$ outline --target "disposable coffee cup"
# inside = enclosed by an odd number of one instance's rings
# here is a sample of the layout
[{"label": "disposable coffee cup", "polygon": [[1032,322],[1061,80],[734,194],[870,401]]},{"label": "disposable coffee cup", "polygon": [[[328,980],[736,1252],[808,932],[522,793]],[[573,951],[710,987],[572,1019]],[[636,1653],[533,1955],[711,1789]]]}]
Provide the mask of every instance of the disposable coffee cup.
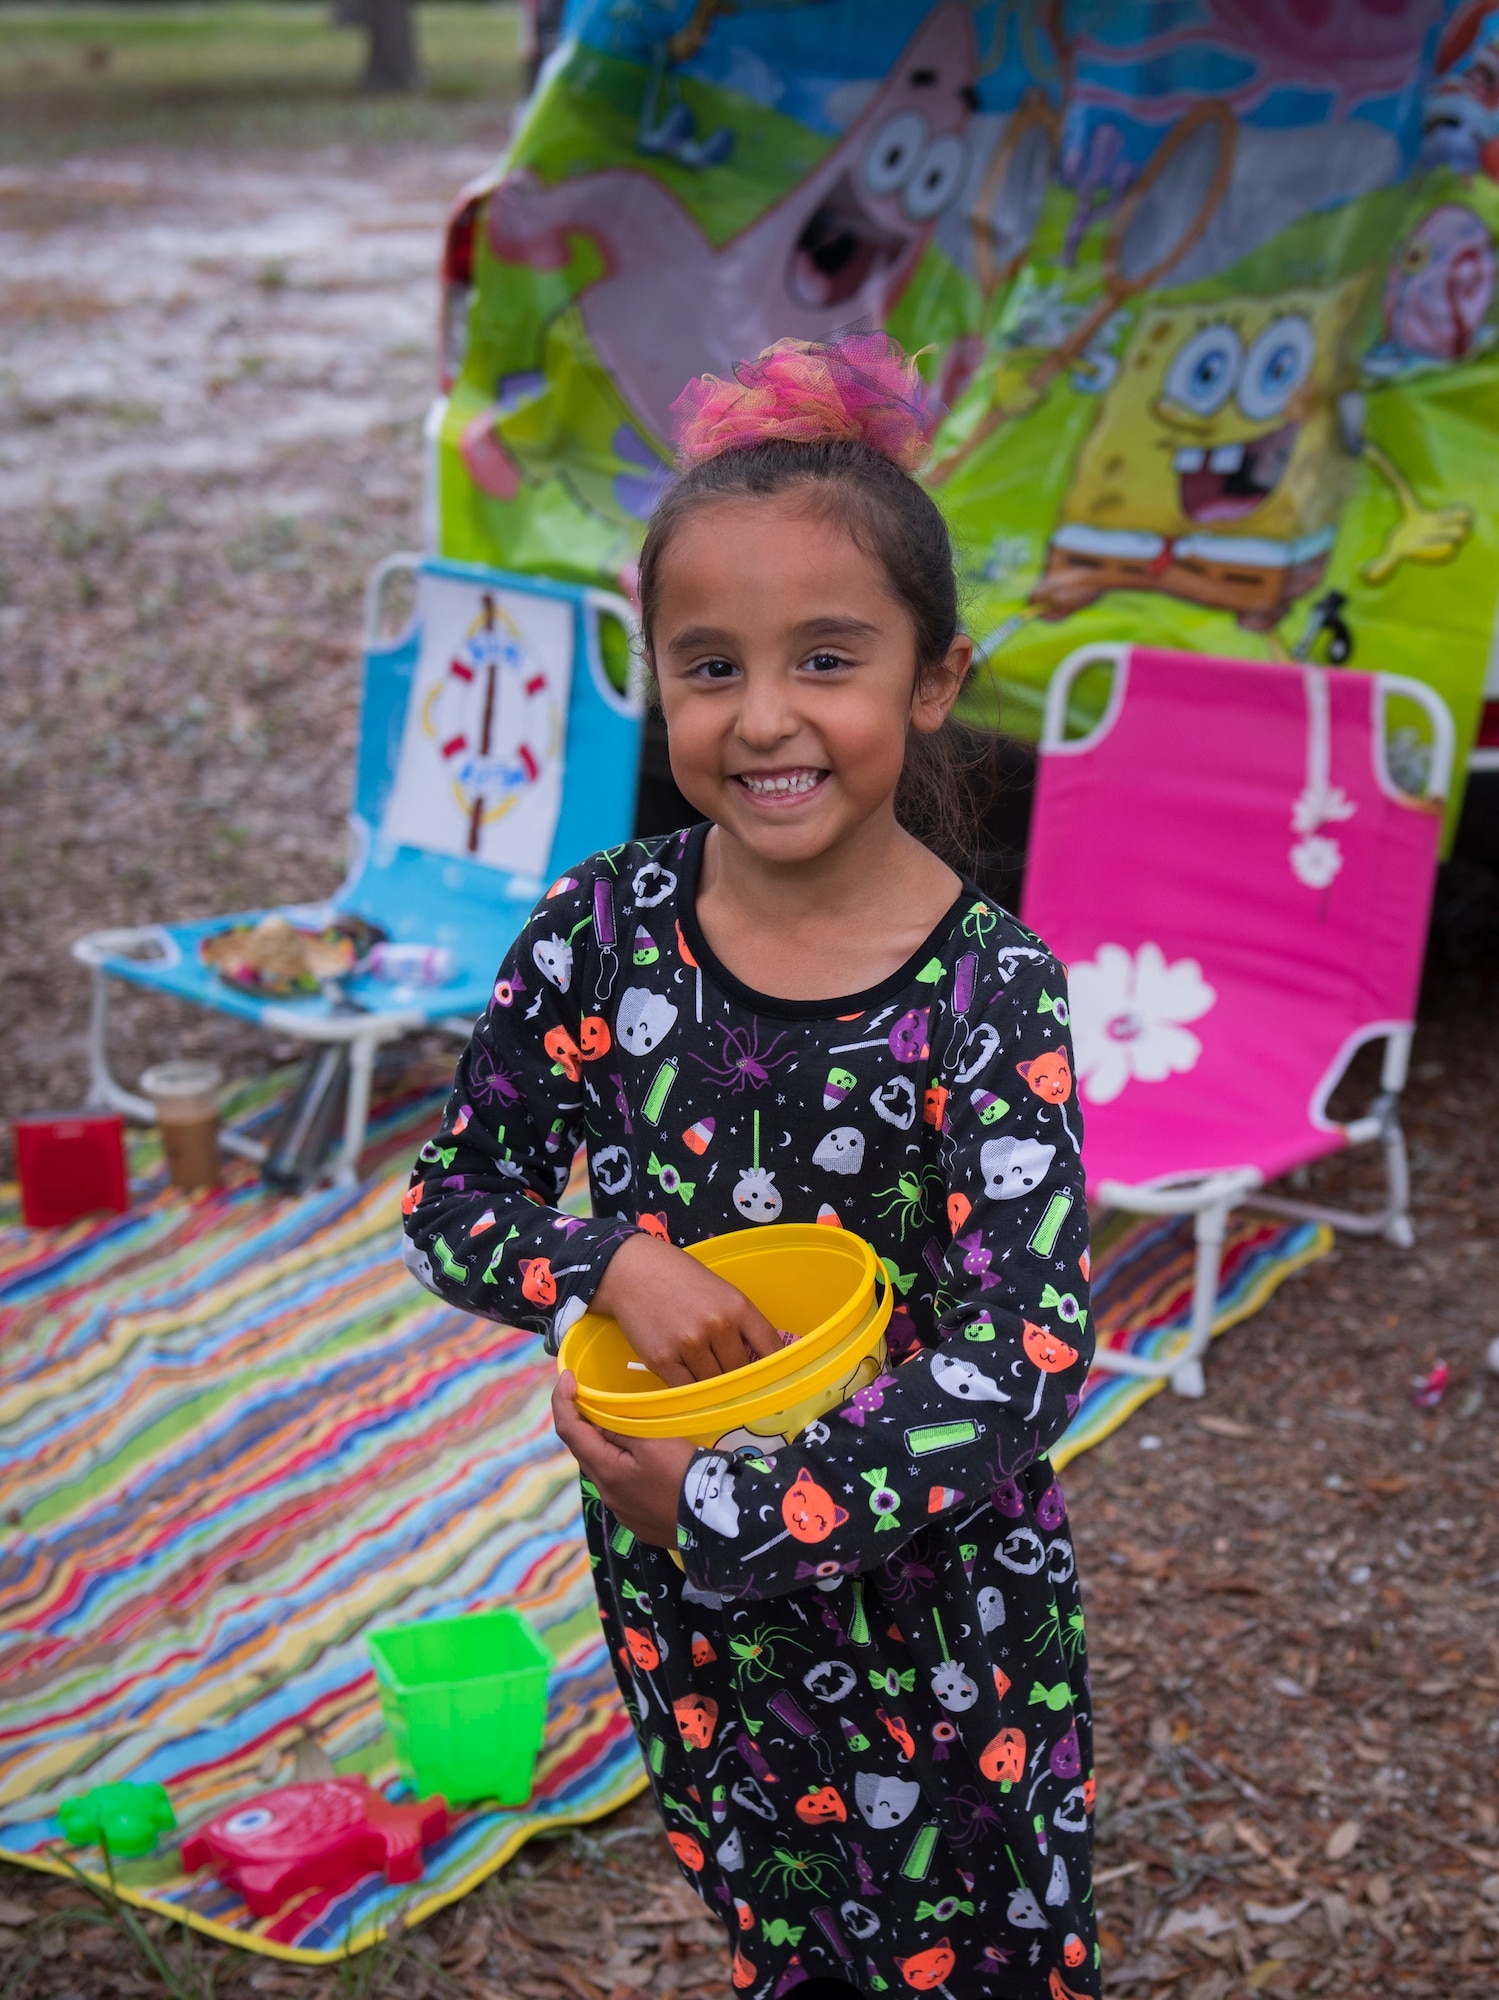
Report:
[{"label": "disposable coffee cup", "polygon": [[185,1060],[154,1065],[141,1077],[141,1088],[153,1102],[171,1182],[183,1190],[200,1190],[218,1186],[220,1169],[218,1142],[219,1096],[223,1076],[218,1066],[209,1062]]}]

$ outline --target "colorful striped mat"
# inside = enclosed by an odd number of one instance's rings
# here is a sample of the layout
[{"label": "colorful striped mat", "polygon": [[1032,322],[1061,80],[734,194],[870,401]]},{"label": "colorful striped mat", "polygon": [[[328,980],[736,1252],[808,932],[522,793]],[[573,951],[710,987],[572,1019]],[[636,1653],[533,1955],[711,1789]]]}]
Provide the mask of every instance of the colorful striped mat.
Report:
[{"label": "colorful striped mat", "polygon": [[[524,1811],[467,1810],[428,1856],[421,1883],[393,1890],[373,1875],[341,1897],[310,1896],[260,1921],[207,1873],[185,1878],[175,1849],[115,1866],[122,1895],[254,1950],[314,1964],[339,1958],[461,1896],[536,1833],[611,1812],[645,1781],[596,1619],[573,1470],[549,1429],[551,1367],[532,1338],[443,1308],[410,1281],[397,1259],[398,1203],[409,1160],[442,1104],[428,1071],[381,1108],[361,1186],[278,1200],[238,1165],[213,1197],[183,1198],[166,1189],[150,1136],[132,1139],[133,1209],[128,1216],[32,1235],[0,1209],[0,1512],[10,1530],[0,1554],[0,1853],[60,1873],[58,1801],[97,1784],[125,1779],[164,1783],[185,1829],[260,1788],[329,1767],[389,1787],[397,1776],[363,1637],[373,1625],[518,1601],[555,1656],[548,1725],[534,1796]],[[1192,1260],[1176,1224],[1105,1222],[1094,1263],[1099,1316],[1132,1346],[1156,1350],[1179,1333]],[[1221,1317],[1225,1325],[1252,1312],[1283,1275],[1325,1248],[1325,1232],[1245,1220],[1229,1239]],[[1061,1455],[1071,1457],[1115,1428],[1157,1385],[1095,1377]],[[239,1122],[255,1125],[274,1115],[274,1084],[242,1097]],[[102,1873],[97,1849],[72,1858]]]}]

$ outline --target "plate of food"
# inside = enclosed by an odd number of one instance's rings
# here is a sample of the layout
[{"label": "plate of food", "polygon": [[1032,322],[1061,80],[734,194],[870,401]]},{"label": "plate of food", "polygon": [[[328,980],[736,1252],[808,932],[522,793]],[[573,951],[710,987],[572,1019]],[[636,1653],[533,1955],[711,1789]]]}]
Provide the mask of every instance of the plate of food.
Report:
[{"label": "plate of food", "polygon": [[285,916],[270,913],[253,924],[237,925],[204,938],[199,947],[200,960],[234,990],[265,998],[285,998],[318,993],[326,982],[346,978],[384,933],[357,917],[342,917],[321,928],[300,927]]}]

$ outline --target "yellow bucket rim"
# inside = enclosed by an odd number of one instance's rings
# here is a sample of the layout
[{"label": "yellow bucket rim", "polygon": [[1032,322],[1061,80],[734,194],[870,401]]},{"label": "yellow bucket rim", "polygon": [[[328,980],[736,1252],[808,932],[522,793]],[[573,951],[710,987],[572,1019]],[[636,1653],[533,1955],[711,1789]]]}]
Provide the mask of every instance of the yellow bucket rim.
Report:
[{"label": "yellow bucket rim", "polygon": [[[579,1383],[578,1399],[579,1411],[602,1428],[633,1437],[696,1437],[707,1431],[716,1437],[738,1428],[758,1428],[750,1419],[777,1414],[820,1392],[876,1347],[885,1335],[893,1312],[894,1292],[888,1280],[864,1319],[831,1351],[810,1360],[805,1369],[792,1377],[735,1394],[720,1403],[690,1404],[677,1400],[703,1387],[702,1383],[641,1392],[629,1413],[602,1408]],[[717,1383],[740,1382],[752,1372],[750,1366],[711,1380]]]},{"label": "yellow bucket rim", "polygon": [[[778,1386],[793,1378],[864,1325],[882,1287],[889,1292],[889,1280],[872,1246],[860,1236],[820,1224],[780,1224],[718,1236],[688,1247],[686,1253],[732,1282],[727,1270],[736,1262],[751,1261],[767,1248],[815,1250],[819,1255],[836,1245],[838,1255],[858,1248],[859,1275],[847,1304],[777,1353],[757,1360],[734,1372],[736,1398]],[[607,1315],[586,1312],[568,1329],[558,1355],[558,1371],[573,1370],[593,1337],[612,1322]],[[673,1405],[674,1412],[714,1406],[723,1376],[696,1383],[679,1385],[665,1392],[643,1391],[643,1395],[669,1394],[682,1400]],[[620,1417],[638,1413],[639,1396],[615,1391],[588,1391],[589,1401],[598,1409]]]}]

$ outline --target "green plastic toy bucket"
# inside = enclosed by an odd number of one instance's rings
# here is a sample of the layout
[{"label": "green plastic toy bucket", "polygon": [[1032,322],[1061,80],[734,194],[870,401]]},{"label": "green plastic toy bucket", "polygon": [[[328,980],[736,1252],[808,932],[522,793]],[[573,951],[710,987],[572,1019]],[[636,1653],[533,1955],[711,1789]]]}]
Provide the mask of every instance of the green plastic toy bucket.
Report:
[{"label": "green plastic toy bucket", "polygon": [[451,1804],[484,1799],[511,1806],[527,1802],[545,1726],[551,1656],[517,1612],[499,1609],[385,1628],[368,1634],[385,1720],[393,1738],[402,1774],[420,1796],[439,1794]]}]

